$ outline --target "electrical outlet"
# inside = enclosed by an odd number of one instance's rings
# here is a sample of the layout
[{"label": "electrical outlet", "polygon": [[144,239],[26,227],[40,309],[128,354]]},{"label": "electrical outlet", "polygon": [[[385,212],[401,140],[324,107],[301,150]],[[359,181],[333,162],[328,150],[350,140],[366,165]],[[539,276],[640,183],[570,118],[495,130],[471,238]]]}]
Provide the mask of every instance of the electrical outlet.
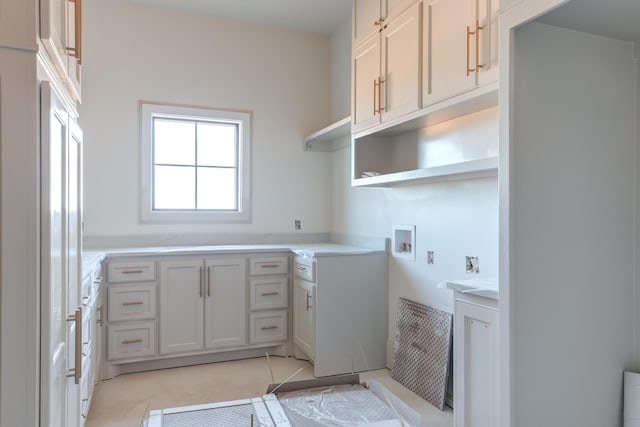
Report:
[{"label": "electrical outlet", "polygon": [[427,264],[434,264],[434,252],[432,251],[427,251]]},{"label": "electrical outlet", "polygon": [[301,230],[302,228],[301,224],[301,220],[297,219],[294,222],[294,226],[295,230]]},{"label": "electrical outlet", "polygon": [[475,256],[466,256],[466,264],[465,271],[468,273],[479,273],[479,258]]}]

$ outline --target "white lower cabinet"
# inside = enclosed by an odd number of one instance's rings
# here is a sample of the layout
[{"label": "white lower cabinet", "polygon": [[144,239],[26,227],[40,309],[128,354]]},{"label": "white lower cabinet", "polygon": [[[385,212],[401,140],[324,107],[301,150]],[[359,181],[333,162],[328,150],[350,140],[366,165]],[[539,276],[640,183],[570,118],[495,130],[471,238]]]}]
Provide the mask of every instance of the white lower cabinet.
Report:
[{"label": "white lower cabinet", "polygon": [[186,353],[219,348],[244,346],[247,342],[246,325],[247,320],[246,301],[246,258],[220,258],[206,259],[168,260],[160,262],[160,354]]},{"label": "white lower cabinet", "polygon": [[480,297],[468,296],[456,292],[454,332],[454,427],[492,427],[499,426],[499,408],[498,319],[497,301]]},{"label": "white lower cabinet", "polygon": [[315,284],[301,279],[296,278],[294,281],[294,300],[293,304],[294,318],[294,334],[293,338],[294,342],[302,352],[306,354],[311,360],[315,360]]}]

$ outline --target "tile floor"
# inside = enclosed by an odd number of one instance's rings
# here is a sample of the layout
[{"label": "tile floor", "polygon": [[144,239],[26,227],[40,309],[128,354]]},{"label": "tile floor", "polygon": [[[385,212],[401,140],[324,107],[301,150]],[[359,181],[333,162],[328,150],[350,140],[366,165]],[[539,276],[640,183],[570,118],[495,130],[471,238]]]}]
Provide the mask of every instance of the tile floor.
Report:
[{"label": "tile floor", "polygon": [[[140,427],[150,410],[199,404],[244,399],[263,395],[268,384],[272,383],[269,366],[265,358],[249,359],[121,375],[113,379],[102,382],[96,387],[86,427]],[[440,411],[392,379],[387,369],[360,373],[361,381],[376,380],[385,387],[422,415],[422,427],[449,427],[453,424],[451,410]],[[310,363],[292,358],[271,357],[270,361],[276,383],[282,381],[302,367],[302,371],[292,380],[308,379],[313,378],[313,369]]]}]

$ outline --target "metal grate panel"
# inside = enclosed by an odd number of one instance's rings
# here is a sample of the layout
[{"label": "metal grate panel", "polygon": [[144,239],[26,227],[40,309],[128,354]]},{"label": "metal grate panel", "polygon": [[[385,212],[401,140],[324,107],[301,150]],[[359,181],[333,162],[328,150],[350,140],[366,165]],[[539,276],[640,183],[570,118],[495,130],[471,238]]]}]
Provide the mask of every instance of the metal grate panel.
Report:
[{"label": "metal grate panel", "polygon": [[451,357],[452,331],[453,315],[449,313],[400,297],[398,313],[398,318],[392,374],[392,378],[399,382],[441,410],[444,408]]},{"label": "metal grate panel", "polygon": [[244,405],[230,406],[193,411],[188,411],[163,415],[162,420],[162,427],[230,427],[249,426],[252,414],[255,416],[253,405],[249,403]]}]

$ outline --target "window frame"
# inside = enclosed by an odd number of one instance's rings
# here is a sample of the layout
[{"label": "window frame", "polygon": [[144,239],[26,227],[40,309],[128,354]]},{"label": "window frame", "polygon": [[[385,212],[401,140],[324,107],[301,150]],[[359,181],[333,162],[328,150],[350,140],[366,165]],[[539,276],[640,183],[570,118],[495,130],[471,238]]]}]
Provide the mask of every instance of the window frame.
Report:
[{"label": "window frame", "polygon": [[[140,101],[140,193],[139,211],[141,223],[230,223],[234,222],[247,223],[251,222],[251,174],[251,112],[243,110],[234,110],[170,104],[163,104],[144,101]],[[176,118],[190,120],[202,120],[234,123],[238,125],[237,194],[237,210],[153,210],[153,117]]]}]

